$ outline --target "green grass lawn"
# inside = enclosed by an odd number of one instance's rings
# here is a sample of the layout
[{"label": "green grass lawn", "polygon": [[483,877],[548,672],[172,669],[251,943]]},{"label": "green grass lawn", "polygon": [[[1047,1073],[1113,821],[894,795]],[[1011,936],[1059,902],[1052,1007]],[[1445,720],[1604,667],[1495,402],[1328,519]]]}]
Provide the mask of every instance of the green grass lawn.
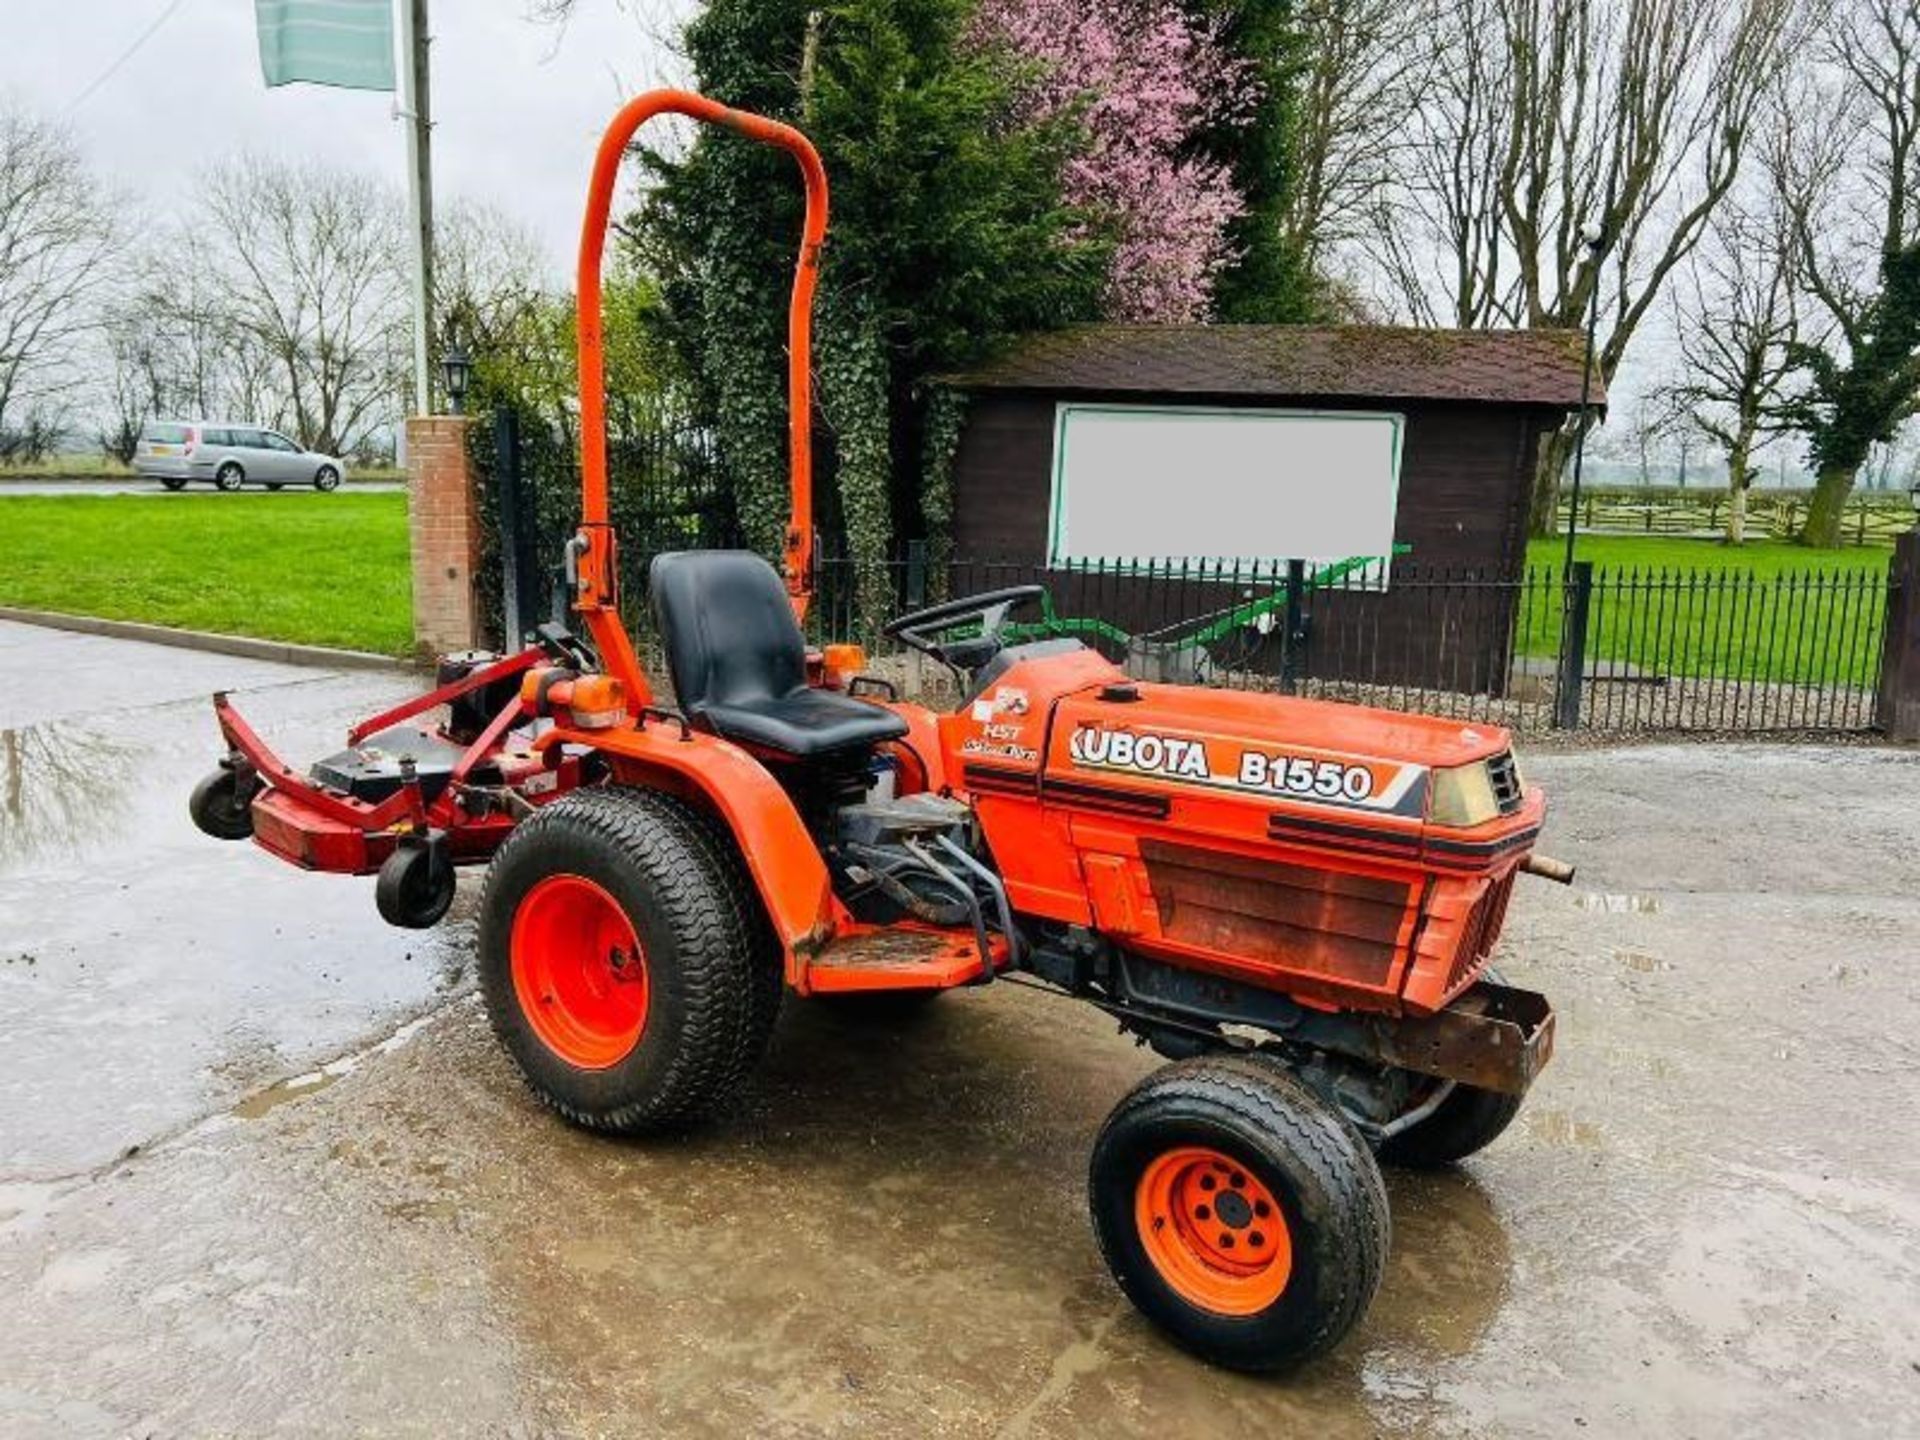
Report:
[{"label": "green grass lawn", "polygon": [[[1595,562],[1595,589],[1590,621],[1588,656],[1627,664],[1648,675],[1712,676],[1819,685],[1865,686],[1877,675],[1885,615],[1885,582],[1890,552],[1884,548],[1854,547],[1814,552],[1782,541],[1755,542],[1738,548],[1700,539],[1584,536],[1577,540],[1576,557]],[[1531,541],[1527,555],[1535,577],[1522,598],[1520,651],[1531,657],[1557,654],[1562,623],[1557,574],[1564,557],[1564,540]]]},{"label": "green grass lawn", "polygon": [[0,604],[401,655],[410,653],[412,632],[406,498],[403,494],[240,493],[235,495],[0,497]]},{"label": "green grass lawn", "polygon": [[[0,603],[405,656],[412,642],[405,496],[294,492],[149,496],[0,497]],[[1866,547],[1815,553],[1784,543],[1759,542],[1734,550],[1711,541],[1647,537],[1581,537],[1576,554],[1598,566],[1589,655],[1632,664],[1647,674],[1731,676],[1821,684],[1867,684],[1878,662],[1888,551]],[[1528,547],[1534,576],[1522,595],[1520,653],[1543,657],[1557,654],[1562,611],[1557,574],[1563,542],[1547,540]]]},{"label": "green grass lawn", "polygon": [[[1747,571],[1770,577],[1790,573],[1870,570],[1884,575],[1891,551],[1883,546],[1850,546],[1835,550],[1811,550],[1788,542],[1760,539],[1735,548],[1710,539],[1651,536],[1581,536],[1576,538],[1576,559],[1594,561],[1597,570],[1613,571],[1622,567],[1696,571]],[[1564,536],[1529,541],[1526,556],[1530,566],[1561,566],[1565,553]]]}]

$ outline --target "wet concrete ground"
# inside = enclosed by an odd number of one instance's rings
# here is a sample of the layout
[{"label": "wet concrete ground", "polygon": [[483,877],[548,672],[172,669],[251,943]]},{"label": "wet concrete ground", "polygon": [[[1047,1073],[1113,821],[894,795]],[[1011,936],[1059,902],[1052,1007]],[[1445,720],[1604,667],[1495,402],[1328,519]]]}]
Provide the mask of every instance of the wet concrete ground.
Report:
[{"label": "wet concrete ground", "polygon": [[1559,1052],[1510,1135],[1452,1175],[1390,1177],[1397,1229],[1387,1281],[1369,1318],[1340,1351],[1284,1382],[1209,1371],[1166,1344],[1129,1309],[1105,1274],[1084,1220],[1084,1154],[1106,1110],[1153,1062],[1093,1012],[1007,987],[952,996],[915,1021],[865,1026],[791,1005],[761,1085],[731,1121],[682,1143],[621,1144],[572,1132],[535,1107],[492,1044],[471,993],[468,929],[457,921],[423,938],[381,926],[366,882],[300,875],[250,849],[202,840],[184,819],[183,794],[215,752],[204,692],[231,684],[271,739],[305,760],[402,685],[0,625],[0,1434],[378,1434],[1397,1435],[1791,1435],[1912,1433],[1920,1400],[1920,1086],[1916,1082],[1920,754],[1867,750],[1670,747],[1535,756],[1528,770],[1557,797],[1547,848],[1582,866],[1574,891],[1530,883],[1517,899],[1501,963],[1560,1007]]}]

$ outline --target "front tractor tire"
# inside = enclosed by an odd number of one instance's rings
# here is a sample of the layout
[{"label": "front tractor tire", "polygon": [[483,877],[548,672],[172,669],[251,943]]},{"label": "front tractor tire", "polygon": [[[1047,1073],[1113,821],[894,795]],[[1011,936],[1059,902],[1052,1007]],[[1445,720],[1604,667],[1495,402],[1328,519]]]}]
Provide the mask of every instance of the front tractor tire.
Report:
[{"label": "front tractor tire", "polygon": [[1166,1066],[1143,1081],[1114,1109],[1095,1143],[1090,1168],[1090,1203],[1095,1229],[1109,1268],[1132,1303],[1179,1344],[1212,1363],[1252,1373],[1282,1370],[1331,1349],[1359,1321],[1378,1288],[1391,1239],[1388,1200],[1374,1157],[1350,1125],[1293,1078],[1260,1061],[1207,1055]]},{"label": "front tractor tire", "polygon": [[[1506,1130],[1521,1109],[1523,1096],[1454,1083],[1431,1111],[1410,1125],[1388,1136],[1376,1149],[1380,1162],[1408,1169],[1436,1169],[1448,1167],[1488,1146]],[[1488,966],[1481,978],[1500,986],[1508,983],[1500,972]],[[1431,1087],[1424,1097],[1416,1089],[1414,1108],[1431,1102]]]},{"label": "front tractor tire", "polygon": [[644,789],[580,791],[544,807],[517,826],[492,861],[479,915],[479,978],[491,1026],[537,1096],[564,1117],[590,1129],[629,1134],[679,1128],[730,1100],[758,1057],[771,1025],[760,974],[762,938],[743,886],[728,869],[732,857],[702,817],[674,798]]},{"label": "front tractor tire", "polygon": [[1456,1083],[1430,1114],[1384,1140],[1377,1151],[1380,1162],[1410,1169],[1433,1169],[1448,1167],[1488,1146],[1506,1130],[1521,1108],[1522,1097]]}]

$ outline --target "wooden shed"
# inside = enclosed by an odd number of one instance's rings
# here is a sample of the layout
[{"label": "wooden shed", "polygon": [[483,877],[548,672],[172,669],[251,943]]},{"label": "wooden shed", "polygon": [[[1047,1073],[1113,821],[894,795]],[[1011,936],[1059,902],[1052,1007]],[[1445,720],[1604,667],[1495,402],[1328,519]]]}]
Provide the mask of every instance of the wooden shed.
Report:
[{"label": "wooden shed", "polygon": [[[1527,508],[1541,439],[1580,407],[1583,342],[1578,332],[1434,330],[1379,327],[1092,325],[1034,337],[988,365],[948,380],[968,398],[954,472],[953,553],[959,561],[1047,567],[1060,482],[1055,451],[1066,407],[1095,406],[1333,415],[1350,412],[1392,418],[1399,439],[1397,507],[1392,514],[1393,542],[1407,548],[1380,591],[1315,596],[1311,648],[1320,674],[1357,680],[1487,690],[1503,686],[1517,587],[1483,582],[1513,580],[1524,566]],[[1096,596],[1075,575],[1055,579],[1062,610],[1093,608],[1130,629],[1165,623],[1169,587],[1107,583]],[[1240,538],[1240,553],[1278,562],[1290,558],[1286,536]],[[1443,576],[1473,602],[1439,611],[1433,590]],[[1275,484],[1285,475],[1290,456],[1281,448],[1270,457]],[[1345,482],[1335,473],[1313,483],[1329,494]],[[1191,608],[1207,599],[1190,595],[1173,602]],[[1591,403],[1605,402],[1596,376]]]}]

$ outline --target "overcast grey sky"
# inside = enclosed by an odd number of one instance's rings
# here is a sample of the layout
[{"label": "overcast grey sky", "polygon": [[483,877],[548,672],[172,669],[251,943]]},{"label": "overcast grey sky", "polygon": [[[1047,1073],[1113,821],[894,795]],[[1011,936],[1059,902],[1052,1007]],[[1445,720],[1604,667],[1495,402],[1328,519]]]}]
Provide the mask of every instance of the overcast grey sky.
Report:
[{"label": "overcast grey sky", "polygon": [[[196,170],[245,150],[309,157],[379,175],[398,188],[404,181],[403,137],[388,95],[301,84],[266,90],[260,74],[251,0],[0,0],[0,89],[43,116],[65,119],[77,134],[91,163],[124,191],[135,208],[191,205]],[[443,200],[462,195],[488,200],[526,223],[545,245],[555,283],[569,285],[584,190],[597,138],[619,102],[650,85],[688,80],[670,39],[697,0],[577,0],[565,26],[532,18],[533,0],[432,0],[435,190]],[[1629,364],[1614,386],[1618,401],[1635,389],[1641,364]],[[1664,339],[1648,332],[1636,347],[1641,356],[1660,350]]]},{"label": "overcast grey sky", "polygon": [[[93,163],[140,207],[191,205],[191,183],[198,168],[244,150],[310,157],[380,175],[397,187],[404,182],[403,137],[388,95],[298,84],[267,91],[260,76],[252,0],[183,0],[138,49],[90,95],[81,95],[170,6],[167,0],[0,0],[0,88],[45,117],[65,117]],[[485,198],[526,222],[545,242],[558,280],[570,275],[584,189],[598,135],[621,100],[650,84],[682,78],[678,59],[660,42],[693,0],[579,0],[565,27],[530,19],[528,0],[437,0],[431,5],[435,188],[437,195]]]}]

